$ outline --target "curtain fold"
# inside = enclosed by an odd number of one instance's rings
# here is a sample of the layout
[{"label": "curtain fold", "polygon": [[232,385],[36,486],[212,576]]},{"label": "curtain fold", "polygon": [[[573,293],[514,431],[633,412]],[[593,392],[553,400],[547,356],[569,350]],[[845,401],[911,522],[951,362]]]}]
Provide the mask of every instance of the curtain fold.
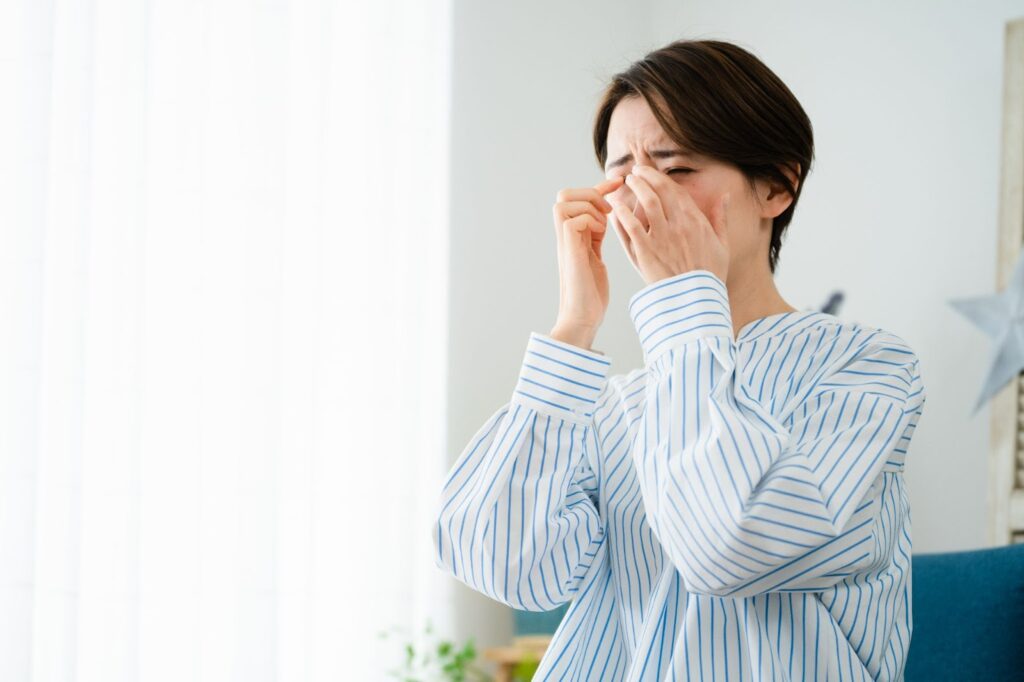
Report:
[{"label": "curtain fold", "polygon": [[237,2],[193,0],[13,0],[0,7],[0,224],[3,391],[0,431],[0,680],[376,680],[402,661],[401,645],[375,635],[385,628],[449,623],[447,583],[430,561],[429,514],[446,465],[443,424],[446,387],[449,51],[450,23],[448,0],[375,2]]}]

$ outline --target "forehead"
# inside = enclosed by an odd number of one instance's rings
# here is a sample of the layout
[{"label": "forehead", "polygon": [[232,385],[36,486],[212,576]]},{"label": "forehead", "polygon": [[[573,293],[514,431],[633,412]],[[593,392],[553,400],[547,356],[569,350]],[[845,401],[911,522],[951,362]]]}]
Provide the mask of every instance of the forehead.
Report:
[{"label": "forehead", "polygon": [[661,126],[643,97],[636,96],[623,99],[617,104],[610,117],[607,141],[609,153],[630,146],[672,146],[673,141]]}]

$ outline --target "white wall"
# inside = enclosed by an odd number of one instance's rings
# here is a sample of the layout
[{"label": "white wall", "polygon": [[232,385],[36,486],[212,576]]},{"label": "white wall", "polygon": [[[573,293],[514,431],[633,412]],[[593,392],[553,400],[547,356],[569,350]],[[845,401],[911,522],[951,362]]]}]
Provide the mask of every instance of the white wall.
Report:
[{"label": "white wall", "polygon": [[[776,279],[785,298],[796,307],[820,306],[829,292],[841,288],[847,297],[839,316],[891,330],[904,338],[918,351],[929,399],[907,461],[915,551],[937,551],[985,546],[988,409],[969,417],[988,363],[989,340],[949,307],[947,300],[993,292],[997,218],[1003,22],[1024,14],[1024,2],[932,3],[928,2],[824,4],[793,0],[758,3],[723,0],[612,2],[477,3],[456,0],[454,53],[449,438],[452,459],[488,415],[509,399],[530,330],[549,332],[557,310],[558,283],[551,206],[558,188],[591,184],[603,178],[593,157],[590,133],[597,96],[606,78],[646,52],[677,38],[719,38],[739,43],[761,57],[789,85],[808,112],[816,133],[816,160],[782,251]],[[606,250],[613,297],[595,347],[612,357],[614,373],[624,373],[642,361],[625,303],[642,284],[611,233]],[[511,631],[506,609],[461,587],[467,629],[483,645],[506,641]]]}]

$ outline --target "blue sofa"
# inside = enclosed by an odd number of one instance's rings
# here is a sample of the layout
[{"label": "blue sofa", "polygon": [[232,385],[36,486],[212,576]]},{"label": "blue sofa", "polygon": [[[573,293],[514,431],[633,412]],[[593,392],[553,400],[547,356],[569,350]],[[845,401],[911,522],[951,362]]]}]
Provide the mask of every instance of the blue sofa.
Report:
[{"label": "blue sofa", "polygon": [[1024,680],[1024,543],[993,548],[943,553],[912,554],[912,589],[913,631],[905,669],[905,682],[939,682],[946,680],[969,682],[976,680]]}]

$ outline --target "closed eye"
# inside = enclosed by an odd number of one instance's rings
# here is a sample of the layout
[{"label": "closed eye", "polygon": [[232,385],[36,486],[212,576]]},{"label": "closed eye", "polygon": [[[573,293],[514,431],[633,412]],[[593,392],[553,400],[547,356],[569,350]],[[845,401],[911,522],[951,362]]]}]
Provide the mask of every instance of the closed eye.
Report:
[{"label": "closed eye", "polygon": [[694,170],[689,168],[673,168],[666,171],[667,174],[672,174],[676,172],[694,172]]}]

